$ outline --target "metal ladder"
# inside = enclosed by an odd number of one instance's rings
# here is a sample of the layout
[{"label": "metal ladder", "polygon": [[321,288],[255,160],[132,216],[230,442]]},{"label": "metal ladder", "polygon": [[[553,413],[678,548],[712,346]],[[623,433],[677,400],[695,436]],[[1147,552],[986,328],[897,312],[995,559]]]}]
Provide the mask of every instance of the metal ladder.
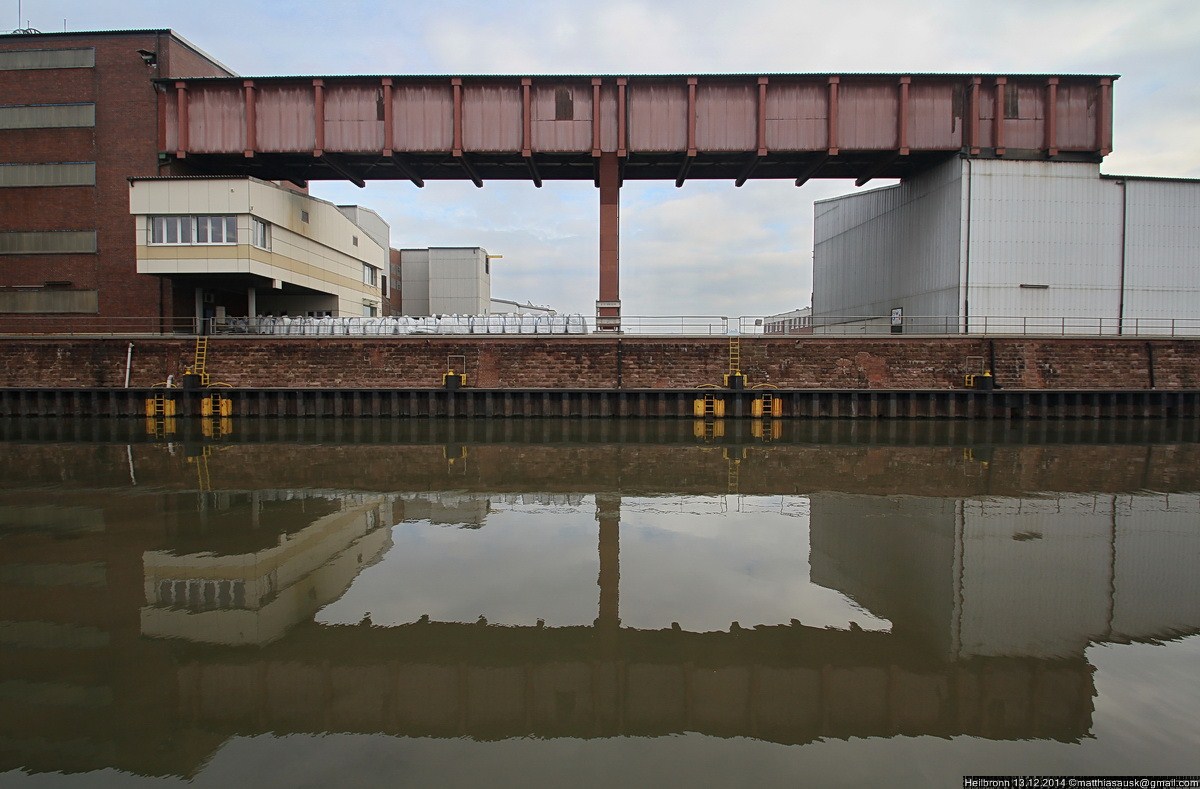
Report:
[{"label": "metal ladder", "polygon": [[729,340],[729,349],[728,374],[731,376],[740,372],[740,336],[732,336]]},{"label": "metal ladder", "polygon": [[704,409],[702,414],[706,417],[715,417],[716,413],[716,399],[714,395],[710,394],[705,394],[703,400]]},{"label": "metal ladder", "polygon": [[210,374],[206,372],[206,367],[208,344],[208,336],[198,336],[196,339],[192,372],[200,376],[200,385],[206,387],[210,385]]},{"label": "metal ladder", "polygon": [[769,417],[775,415],[773,394],[768,392],[764,392],[761,397],[762,417]]}]

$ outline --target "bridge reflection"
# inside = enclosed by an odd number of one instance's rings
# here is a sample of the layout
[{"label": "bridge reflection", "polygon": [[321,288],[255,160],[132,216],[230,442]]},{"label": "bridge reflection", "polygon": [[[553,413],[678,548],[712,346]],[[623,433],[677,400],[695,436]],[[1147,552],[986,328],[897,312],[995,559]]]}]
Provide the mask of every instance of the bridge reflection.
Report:
[{"label": "bridge reflection", "polygon": [[[611,447],[572,447],[575,464],[536,468],[539,496],[517,487],[523,453],[509,454],[508,493],[445,485],[387,493],[306,487],[186,492],[170,484],[98,484],[83,492],[51,491],[26,481],[0,489],[0,589],[5,600],[0,628],[0,768],[71,771],[118,767],[144,774],[194,774],[220,744],[237,735],[333,731],[472,738],[660,736],[684,731],[793,744],[828,738],[922,735],[1077,741],[1091,734],[1095,688],[1085,649],[1094,644],[1173,638],[1200,632],[1200,592],[1191,580],[1200,546],[1200,495],[1188,490],[1193,448],[1155,447],[1154,462],[1138,472],[1173,492],[1067,493],[1045,482],[1074,448],[1043,446],[1005,456],[1005,473],[1022,483],[1015,495],[979,495],[976,476],[937,480],[937,495],[907,496],[879,491],[874,471],[922,457],[933,466],[949,457],[940,447],[881,447],[835,461],[864,475],[869,492],[808,493],[811,579],[892,622],[890,632],[816,627],[797,622],[696,633],[663,621],[656,629],[622,623],[621,573],[622,519],[645,500],[612,488]],[[525,510],[580,511],[596,519],[598,567],[594,622],[557,627],[420,620],[397,624],[320,624],[314,614],[347,593],[367,569],[397,549],[391,526],[416,520],[470,527],[455,536],[468,541],[492,528],[493,503],[520,494]],[[705,469],[714,456],[706,447],[644,447],[637,463]],[[262,475],[260,447],[213,455],[214,479]],[[737,501],[728,476],[696,472],[680,486]],[[595,494],[581,484],[590,463],[608,488]],[[59,446],[60,476],[74,474],[72,453]],[[333,482],[356,450],[341,446]],[[95,448],[81,447],[83,462],[93,462]],[[286,465],[269,472],[287,483]]]}]

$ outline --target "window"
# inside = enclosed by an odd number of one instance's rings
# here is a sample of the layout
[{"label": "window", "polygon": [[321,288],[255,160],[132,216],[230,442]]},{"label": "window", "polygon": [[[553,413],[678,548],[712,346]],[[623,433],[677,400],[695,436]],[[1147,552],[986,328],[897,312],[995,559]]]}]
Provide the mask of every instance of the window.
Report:
[{"label": "window", "polygon": [[305,223],[309,223],[310,219],[309,212],[305,210],[301,210],[300,215],[301,222]]},{"label": "window", "polygon": [[381,294],[386,298],[390,296],[390,293],[388,285],[388,277],[385,275],[381,275],[380,280]]},{"label": "window", "polygon": [[557,87],[555,90],[555,120],[573,120],[573,98],[569,88],[565,87]]},{"label": "window", "polygon": [[227,244],[237,244],[236,216],[160,216],[151,218],[150,243],[158,245]]},{"label": "window", "polygon": [[358,236],[354,235],[356,236],[352,236],[352,245],[356,247],[359,245],[359,241]]},{"label": "window", "polygon": [[363,283],[366,285],[375,286],[377,283],[377,278],[378,270],[371,266],[363,263]]},{"label": "window", "polygon": [[1016,119],[1020,117],[1018,84],[1012,83],[1006,83],[1004,87],[1004,118],[1009,119]]},{"label": "window", "polygon": [[237,243],[236,216],[200,216],[195,218],[196,224],[196,244],[226,244]]},{"label": "window", "polygon": [[368,304],[362,304],[362,311],[363,317],[377,317],[377,310],[376,306]]},{"label": "window", "polygon": [[269,225],[261,220],[252,217],[251,222],[252,242],[254,246],[266,250],[271,250],[270,239]]}]

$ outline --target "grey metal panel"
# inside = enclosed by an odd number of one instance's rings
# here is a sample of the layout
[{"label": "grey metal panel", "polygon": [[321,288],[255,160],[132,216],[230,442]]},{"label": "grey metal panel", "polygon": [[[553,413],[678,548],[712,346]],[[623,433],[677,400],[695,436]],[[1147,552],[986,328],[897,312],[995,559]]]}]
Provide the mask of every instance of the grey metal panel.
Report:
[{"label": "grey metal panel", "polygon": [[[1098,178],[1098,165],[1055,162],[972,161],[968,163],[971,228],[967,285],[973,331],[984,327],[973,319],[985,316],[1028,319],[1025,330],[1060,333],[1062,320],[1095,321],[1093,328],[1099,330],[1101,316],[1115,321],[1119,303],[1121,223],[1120,191],[1114,183]],[[1048,287],[1022,288],[1022,284]]]},{"label": "grey metal panel", "polygon": [[93,68],[95,64],[95,48],[79,48],[22,50],[0,52],[0,71],[78,68]]},{"label": "grey metal panel", "polygon": [[832,316],[887,316],[892,308],[902,307],[905,315],[944,318],[940,324],[923,326],[923,330],[952,331],[957,329],[961,214],[962,164],[957,158],[917,178],[898,185],[819,202],[815,206],[814,291],[814,324]]},{"label": "grey metal panel", "polygon": [[48,104],[0,106],[0,129],[66,128],[87,127],[95,127],[95,103],[81,103],[79,104]]},{"label": "grey metal panel", "polygon": [[93,230],[87,231],[32,231],[0,232],[0,255],[9,254],[76,253],[93,253],[97,251],[97,233]]},{"label": "grey metal panel", "polygon": [[1080,654],[1091,641],[1106,637],[1110,607],[1112,513],[1109,500],[1088,495],[1062,494],[1055,498],[997,498],[963,501],[962,569],[959,594],[964,603],[959,625],[960,657],[989,656],[1067,657]]},{"label": "grey metal panel", "polygon": [[1200,182],[1127,180],[1123,186],[1114,181],[1115,186],[1125,189],[1126,203],[1125,273],[1126,286],[1124,312],[1126,319],[1159,318],[1187,318],[1200,321]]},{"label": "grey metal panel", "polygon": [[1114,547],[1112,631],[1117,637],[1131,639],[1167,638],[1200,630],[1200,584],[1195,583],[1195,569],[1200,559],[1200,530],[1195,527],[1200,518],[1200,495],[1172,493],[1134,496],[1113,496],[1114,514]]},{"label": "grey metal panel", "polygon": [[94,186],[96,181],[96,167],[94,162],[68,162],[66,163],[36,163],[0,164],[0,187],[63,186]]},{"label": "grey metal panel", "polygon": [[0,290],[0,313],[80,313],[93,314],[98,313],[98,290],[37,289],[21,289],[19,290]]}]

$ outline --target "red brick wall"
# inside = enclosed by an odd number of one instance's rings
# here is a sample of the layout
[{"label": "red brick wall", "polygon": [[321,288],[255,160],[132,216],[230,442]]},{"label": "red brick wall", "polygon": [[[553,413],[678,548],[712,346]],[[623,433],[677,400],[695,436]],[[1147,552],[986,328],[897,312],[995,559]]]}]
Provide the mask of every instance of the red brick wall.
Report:
[{"label": "red brick wall", "polygon": [[[98,253],[92,254],[0,255],[0,285],[41,285],[47,281],[68,281],[78,289],[98,289],[100,316],[155,316],[172,313],[171,284],[154,276],[136,274],[134,221],[129,212],[128,177],[170,174],[158,166],[158,97],[153,82],[170,60],[172,74],[205,76],[226,73],[185,45],[154,32],[84,35],[15,36],[0,38],[0,47],[7,50],[90,47],[95,49],[95,68],[0,71],[0,104],[28,104],[92,102],[96,104],[95,128],[65,129],[0,130],[0,147],[5,161],[31,163],[96,161],[96,186],[17,188],[0,189],[0,231],[59,230],[98,230]],[[146,65],[137,52],[140,48],[158,53],[159,69]]]},{"label": "red brick wall", "polygon": [[[622,388],[688,388],[721,383],[728,364],[728,343],[724,338],[680,340],[605,337],[497,338],[418,337],[386,339],[257,339],[217,337],[210,341],[207,366],[215,381],[249,387],[402,388],[439,386],[449,355],[463,355],[469,385],[484,388],[616,388],[619,376]],[[898,339],[742,338],[741,367],[751,384],[772,384],[781,388],[945,389],[962,387],[968,357],[989,357],[988,342],[994,342],[997,384],[1010,389],[1149,389],[1149,359],[1152,354],[1157,389],[1200,389],[1200,340],[1032,339]],[[10,339],[0,341],[0,386],[90,387],[123,385],[127,339],[38,340]],[[147,386],[181,374],[193,356],[193,340],[134,339],[132,386]]]}]

